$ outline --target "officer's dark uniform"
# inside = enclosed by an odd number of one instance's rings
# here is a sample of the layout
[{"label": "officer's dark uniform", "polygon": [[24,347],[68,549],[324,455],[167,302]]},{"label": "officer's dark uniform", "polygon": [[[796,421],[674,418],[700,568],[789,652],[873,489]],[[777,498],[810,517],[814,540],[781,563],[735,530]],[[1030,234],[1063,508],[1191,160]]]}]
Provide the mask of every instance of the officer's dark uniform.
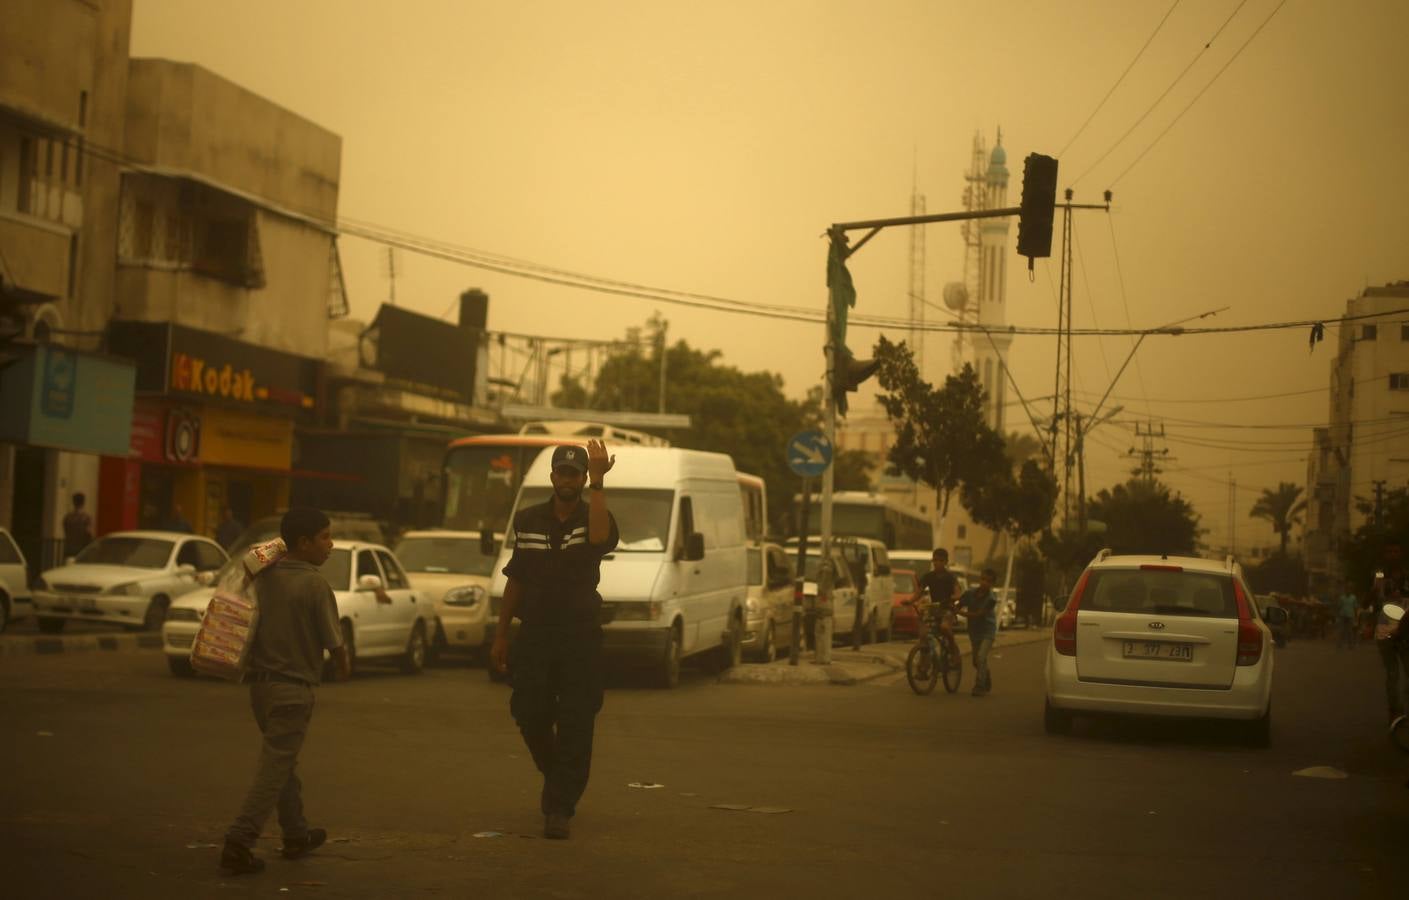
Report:
[{"label": "officer's dark uniform", "polygon": [[512,681],[511,710],[538,769],[544,774],[542,813],[572,816],[589,779],[594,721],[603,701],[599,580],[601,558],[614,550],[618,542],[617,523],[610,515],[610,533],[605,543],[595,545],[588,542],[588,490],[567,521],[559,521],[551,501],[519,511],[513,522],[514,551],[503,573],[522,584],[516,615],[523,622],[510,648],[509,664]]}]

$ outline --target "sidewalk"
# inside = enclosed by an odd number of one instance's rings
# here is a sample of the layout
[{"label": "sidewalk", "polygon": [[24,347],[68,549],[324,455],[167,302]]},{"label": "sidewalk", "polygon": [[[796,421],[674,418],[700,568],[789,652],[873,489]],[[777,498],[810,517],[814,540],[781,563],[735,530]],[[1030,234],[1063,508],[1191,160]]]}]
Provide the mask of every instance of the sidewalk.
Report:
[{"label": "sidewalk", "polygon": [[[831,685],[850,686],[875,679],[904,669],[906,657],[914,643],[912,639],[899,639],[886,643],[864,645],[859,652],[848,647],[833,647],[830,664],[820,666],[813,661],[813,653],[807,650],[801,654],[798,667],[791,666],[786,657],[771,663],[747,663],[728,670],[719,679],[720,683],[798,686],[802,685]],[[1050,628],[1010,629],[999,632],[994,645],[994,650],[1046,641],[1050,636]],[[961,633],[957,637],[966,656],[970,656],[967,637]]]},{"label": "sidewalk", "polygon": [[163,646],[160,632],[146,632],[130,633],[115,631],[85,633],[48,635],[15,633],[7,632],[0,636],[0,657],[36,654],[52,654],[101,650],[114,651],[159,650]]}]

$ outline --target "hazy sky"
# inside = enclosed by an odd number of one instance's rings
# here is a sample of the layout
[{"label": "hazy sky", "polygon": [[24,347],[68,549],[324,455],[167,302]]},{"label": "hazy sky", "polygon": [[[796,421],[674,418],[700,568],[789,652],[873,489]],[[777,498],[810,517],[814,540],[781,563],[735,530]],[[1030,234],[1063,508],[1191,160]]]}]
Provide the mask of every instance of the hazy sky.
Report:
[{"label": "hazy sky", "polygon": [[[132,54],[196,62],[336,132],[344,139],[340,211],[347,217],[585,273],[744,300],[821,309],[825,299],[823,230],[829,222],[907,214],[913,173],[932,211],[957,210],[973,132],[1004,129],[1015,203],[1026,153],[1058,154],[1144,43],[1173,0],[766,2],[431,2],[427,0],[135,0]],[[1225,305],[1218,324],[1336,316],[1364,285],[1409,278],[1409,54],[1409,5],[1399,0],[1289,0],[1200,100],[1115,187],[1115,210],[1077,218],[1076,325],[1153,326]],[[1091,491],[1124,478],[1135,414],[1163,419],[1177,461],[1164,476],[1197,504],[1214,543],[1227,537],[1229,472],[1239,480],[1238,540],[1272,541],[1271,529],[1246,517],[1259,488],[1304,479],[1310,428],[1217,430],[1206,423],[1323,423],[1334,334],[1311,356],[1302,330],[1253,335],[1148,339],[1115,392],[1127,414],[1091,435],[1087,480]],[[612,338],[661,310],[676,337],[722,351],[731,365],[778,371],[795,397],[820,378],[822,328],[578,292],[398,252],[398,303],[440,316],[466,286],[490,292],[492,330]],[[1076,201],[1092,202],[1212,79],[1282,0],[1184,0],[1094,122],[1060,159],[1063,188],[1106,152],[1188,65],[1236,8],[1238,13],[1147,120],[1076,186]],[[885,231],[852,260],[861,314],[907,315],[908,234]],[[1056,263],[1039,263],[1031,285],[1014,250],[1007,280],[1010,322],[1054,326]],[[353,314],[366,319],[387,296],[384,250],[354,238],[342,240]],[[1090,407],[1130,348],[1130,338],[1077,338],[1077,387]],[[1018,336],[1010,363],[1024,395],[1051,395],[1056,339]],[[928,225],[928,296],[962,273],[958,225]],[[934,334],[927,344],[933,380],[944,376],[950,338]],[[854,328],[849,344],[863,351],[876,332]],[[1129,320],[1118,282],[1112,232],[1127,290]],[[1311,392],[1255,402],[1226,398]]]}]

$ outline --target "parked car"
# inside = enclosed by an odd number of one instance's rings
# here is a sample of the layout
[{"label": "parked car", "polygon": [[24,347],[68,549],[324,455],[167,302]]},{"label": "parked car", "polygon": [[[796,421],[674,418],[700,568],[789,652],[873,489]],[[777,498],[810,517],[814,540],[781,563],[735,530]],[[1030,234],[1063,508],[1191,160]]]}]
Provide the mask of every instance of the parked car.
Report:
[{"label": "parked car", "polygon": [[229,559],[224,550],[212,540],[184,533],[159,531],[132,531],[107,534],[86,546],[71,563],[44,571],[33,597],[39,630],[49,634],[61,631],[68,620],[103,621],[137,629],[155,630],[160,627],[169,605],[178,597],[199,587],[198,574],[217,572]]},{"label": "parked car", "polygon": [[918,637],[919,619],[916,609],[912,606],[904,605],[910,600],[918,586],[918,578],[912,570],[897,568],[891,570],[894,584],[893,591],[891,625],[891,636]]},{"label": "parked car", "polygon": [[[613,445],[618,462],[609,480],[609,506],[619,526],[617,551],[602,560],[599,592],[603,600],[603,652],[608,658],[651,667],[663,688],[678,685],[680,661],[690,656],[710,656],[718,668],[730,667],[741,659],[747,580],[744,499],[732,459],[724,454],[664,447]],[[551,454],[540,454],[527,471],[513,513],[550,499]],[[501,572],[513,548],[510,534],[495,569],[491,589],[491,615],[496,617],[507,579]]]},{"label": "parked car", "polygon": [[1067,730],[1074,715],[1097,713],[1241,720],[1251,742],[1263,746],[1270,741],[1270,701],[1273,673],[1272,634],[1259,612],[1238,563],[1187,557],[1115,556],[1104,549],[1083,572],[1055,625],[1047,656],[1045,726],[1050,733]]},{"label": "parked car", "polygon": [[[855,610],[858,599],[858,591],[852,577],[851,568],[838,548],[833,548],[831,556],[836,574],[833,586],[833,637],[839,639],[844,632],[848,639],[853,628]],[[804,606],[811,607],[817,596],[817,578],[821,560],[821,553],[810,553],[805,557],[803,580]]]},{"label": "parked car", "polygon": [[[434,623],[434,609],[427,593],[412,588],[402,567],[390,550],[379,544],[336,539],[331,554],[320,570],[334,592],[345,643],[355,666],[370,661],[396,661],[407,674],[418,674],[424,667]],[[162,646],[172,673],[181,677],[193,674],[189,660],[190,650],[215,589],[209,587],[185,594],[172,602],[162,626]],[[240,565],[238,557],[228,565]]]},{"label": "parked car", "polygon": [[[369,515],[334,511],[326,512],[330,521],[330,534],[334,540],[347,540],[378,544],[383,544],[386,540],[382,527]],[[238,556],[253,545],[281,537],[280,528],[283,516],[283,512],[259,518],[246,527],[228,549],[231,556]]]},{"label": "parked car", "polygon": [[490,642],[489,588],[503,534],[492,535],[489,548],[482,546],[482,536],[478,532],[443,530],[408,531],[396,547],[396,555],[407,573],[413,588],[424,593],[434,603],[435,621],[432,636],[432,649],[436,653],[446,650],[465,652],[477,661],[487,660]]},{"label": "parked car", "polygon": [[795,569],[792,560],[779,544],[765,542],[748,547],[748,590],[745,607],[745,624],[742,648],[745,656],[756,661],[769,662],[775,658],[778,651],[791,648]]},{"label": "parked car", "polygon": [[6,528],[0,528],[0,632],[4,631],[10,622],[27,618],[33,614],[33,603],[29,586],[29,578],[26,559]]},{"label": "parked car", "polygon": [[[881,541],[865,538],[839,537],[832,542],[839,549],[851,570],[853,584],[857,584],[857,572],[864,576],[864,603],[862,614],[863,642],[868,643],[890,640],[893,587],[892,570],[888,550]],[[835,613],[834,631],[850,635],[855,625],[853,617],[842,621],[843,611],[837,606]],[[820,548],[820,541],[810,538],[808,542],[808,555]],[[795,537],[788,540],[789,545],[795,554],[798,543]],[[845,614],[855,617],[854,606]]]}]

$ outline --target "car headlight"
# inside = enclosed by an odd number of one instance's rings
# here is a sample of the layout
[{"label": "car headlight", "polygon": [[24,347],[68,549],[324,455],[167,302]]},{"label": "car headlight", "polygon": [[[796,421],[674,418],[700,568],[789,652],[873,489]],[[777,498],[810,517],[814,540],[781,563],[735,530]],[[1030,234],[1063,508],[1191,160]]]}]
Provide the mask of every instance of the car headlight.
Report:
[{"label": "car headlight", "polygon": [[746,609],[749,614],[757,613],[759,604],[758,598],[750,597],[746,601]]},{"label": "car headlight", "polygon": [[485,589],[479,585],[466,585],[459,587],[453,588],[446,592],[443,598],[443,604],[450,606],[472,607],[484,602],[486,595]]},{"label": "car headlight", "polygon": [[105,592],[106,594],[129,596],[140,596],[144,591],[142,582],[130,582],[109,587]]},{"label": "car headlight", "polygon": [[189,608],[175,607],[171,607],[166,610],[165,621],[177,621],[200,622],[200,616],[197,610]]}]

